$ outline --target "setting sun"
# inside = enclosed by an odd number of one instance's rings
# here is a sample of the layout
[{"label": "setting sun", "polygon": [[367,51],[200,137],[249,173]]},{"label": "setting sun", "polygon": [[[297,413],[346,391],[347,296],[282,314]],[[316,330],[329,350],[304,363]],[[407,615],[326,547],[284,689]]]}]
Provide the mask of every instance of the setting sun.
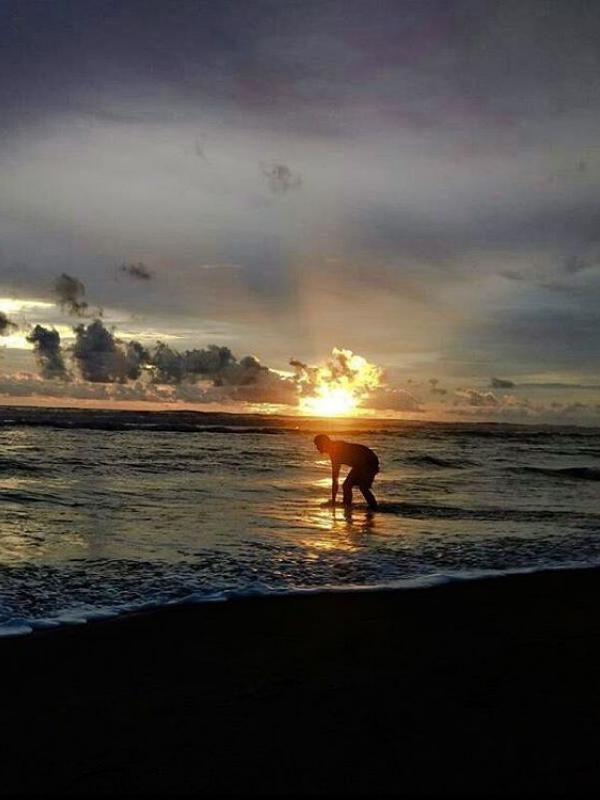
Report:
[{"label": "setting sun", "polygon": [[297,379],[305,394],[300,400],[300,410],[304,413],[325,416],[343,416],[355,412],[372,391],[381,385],[382,373],[380,368],[370,363],[364,358],[347,349],[333,348],[331,358],[323,365],[317,367],[295,364],[298,369]]},{"label": "setting sun", "polygon": [[348,414],[356,409],[358,405],[357,399],[350,390],[342,388],[331,388],[325,385],[319,388],[317,396],[305,398],[301,401],[301,409],[306,412],[324,416],[335,416]]}]

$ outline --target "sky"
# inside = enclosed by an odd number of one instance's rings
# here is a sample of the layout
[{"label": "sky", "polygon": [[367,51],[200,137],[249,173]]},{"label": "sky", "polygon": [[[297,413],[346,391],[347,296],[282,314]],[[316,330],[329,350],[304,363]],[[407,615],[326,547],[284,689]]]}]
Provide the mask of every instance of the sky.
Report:
[{"label": "sky", "polygon": [[335,385],[354,376],[346,352],[360,355],[378,374],[357,389],[365,412],[435,418],[600,423],[600,146],[600,6],[593,1],[310,0],[139,0],[0,0],[0,401],[169,407],[186,405],[297,411],[324,379]]}]

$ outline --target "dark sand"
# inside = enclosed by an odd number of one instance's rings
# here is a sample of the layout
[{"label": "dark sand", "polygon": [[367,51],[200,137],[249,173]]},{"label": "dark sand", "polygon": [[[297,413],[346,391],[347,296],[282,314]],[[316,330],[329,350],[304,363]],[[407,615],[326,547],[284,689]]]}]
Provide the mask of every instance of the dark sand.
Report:
[{"label": "dark sand", "polygon": [[600,571],[588,570],[500,578],[423,590],[254,599],[162,611],[0,641],[3,701],[0,791],[65,794],[82,792],[311,793],[484,794],[600,792]]}]

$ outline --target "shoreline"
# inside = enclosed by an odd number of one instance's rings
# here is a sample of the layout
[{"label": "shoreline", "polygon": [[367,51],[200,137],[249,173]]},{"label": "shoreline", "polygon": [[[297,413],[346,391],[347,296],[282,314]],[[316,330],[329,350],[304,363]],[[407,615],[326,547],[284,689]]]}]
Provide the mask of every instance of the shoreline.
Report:
[{"label": "shoreline", "polygon": [[65,612],[63,618],[42,618],[30,621],[22,619],[13,631],[10,627],[0,628],[0,641],[40,635],[56,633],[65,629],[79,628],[100,623],[113,624],[121,621],[148,615],[153,616],[168,613],[175,609],[190,610],[208,605],[227,603],[242,603],[248,600],[299,598],[335,595],[389,594],[427,590],[467,583],[508,579],[515,577],[544,575],[559,572],[572,573],[598,571],[600,579],[600,564],[569,564],[564,565],[516,568],[502,571],[488,570],[477,570],[461,573],[439,573],[404,578],[388,583],[369,585],[343,584],[332,586],[266,590],[232,590],[222,593],[209,594],[202,598],[186,598],[155,603],[151,601],[140,606],[118,611],[100,608],[84,612],[77,611]]},{"label": "shoreline", "polygon": [[5,690],[2,794],[154,792],[243,794],[290,793],[495,794],[591,792],[600,789],[600,765],[596,756],[600,723],[600,568],[589,568],[502,576],[412,589],[247,597],[197,605],[181,605],[0,639],[0,652]]}]

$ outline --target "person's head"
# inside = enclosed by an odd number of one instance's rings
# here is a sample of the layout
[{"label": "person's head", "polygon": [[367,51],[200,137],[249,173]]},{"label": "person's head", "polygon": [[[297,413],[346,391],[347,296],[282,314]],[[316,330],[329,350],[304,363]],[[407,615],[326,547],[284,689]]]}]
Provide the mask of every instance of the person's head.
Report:
[{"label": "person's head", "polygon": [[331,447],[332,441],[326,434],[319,434],[314,437],[314,443],[316,447],[319,451],[321,453],[329,452]]}]

